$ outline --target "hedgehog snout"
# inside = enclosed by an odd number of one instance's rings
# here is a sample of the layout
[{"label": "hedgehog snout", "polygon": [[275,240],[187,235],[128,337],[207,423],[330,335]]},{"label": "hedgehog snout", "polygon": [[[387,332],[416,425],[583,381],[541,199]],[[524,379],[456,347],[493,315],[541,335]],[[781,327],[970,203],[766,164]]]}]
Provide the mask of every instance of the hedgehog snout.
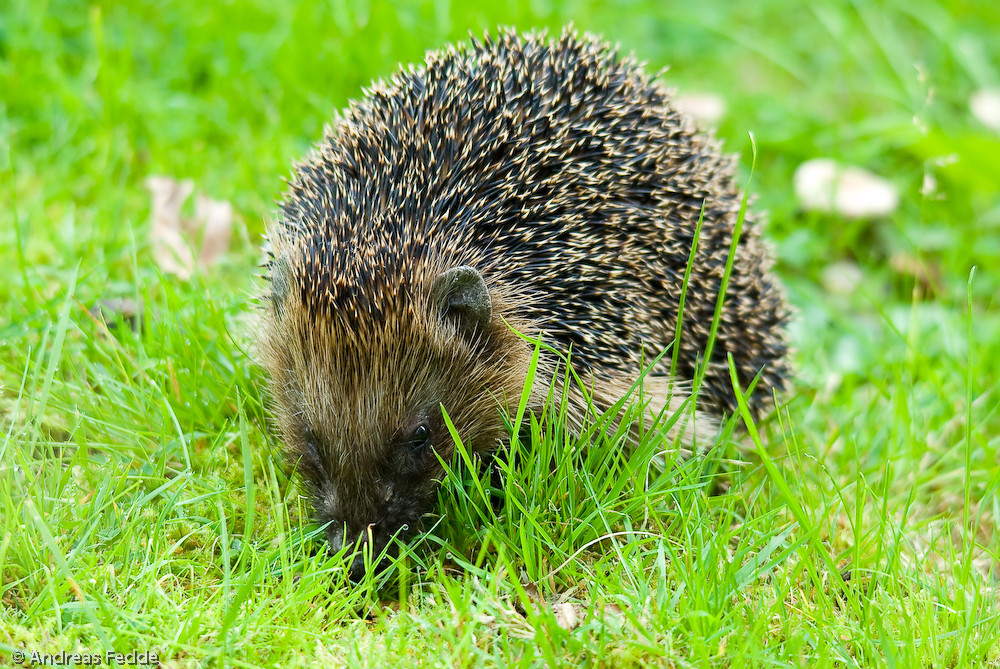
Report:
[{"label": "hedgehog snout", "polygon": [[378,531],[376,523],[371,523],[363,527],[357,535],[349,533],[346,523],[333,521],[326,526],[325,532],[328,544],[328,550],[331,555],[341,552],[346,545],[348,549],[344,557],[350,561],[348,569],[349,577],[352,582],[359,582],[365,574],[366,553],[371,556],[369,560],[374,571],[378,571],[388,566],[389,561],[386,557],[377,562],[386,544],[383,532]]},{"label": "hedgehog snout", "polygon": [[[368,552],[371,561],[377,561],[397,528],[392,525],[392,519],[386,517],[388,509],[374,500],[366,499],[363,503],[360,495],[355,493],[337,495],[337,501],[341,503],[335,506],[317,507],[317,514],[320,524],[325,523],[325,534],[328,545],[328,552],[332,555],[343,552],[345,559],[351,561],[351,578],[356,581],[363,575],[364,555]],[[330,501],[331,495],[327,494],[326,501]]]}]

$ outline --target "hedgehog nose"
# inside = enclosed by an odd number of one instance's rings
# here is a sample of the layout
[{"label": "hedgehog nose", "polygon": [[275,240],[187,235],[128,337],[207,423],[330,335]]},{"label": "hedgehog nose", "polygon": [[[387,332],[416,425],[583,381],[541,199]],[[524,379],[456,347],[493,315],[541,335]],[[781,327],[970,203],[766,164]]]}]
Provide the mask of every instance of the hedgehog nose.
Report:
[{"label": "hedgehog nose", "polygon": [[350,560],[348,571],[351,582],[359,582],[364,576],[366,572],[365,565],[365,552],[373,549],[368,548],[372,540],[372,534],[367,527],[358,537],[347,537],[345,523],[333,523],[327,525],[326,532],[330,554],[337,554],[347,545],[348,550],[345,555],[345,560]]}]

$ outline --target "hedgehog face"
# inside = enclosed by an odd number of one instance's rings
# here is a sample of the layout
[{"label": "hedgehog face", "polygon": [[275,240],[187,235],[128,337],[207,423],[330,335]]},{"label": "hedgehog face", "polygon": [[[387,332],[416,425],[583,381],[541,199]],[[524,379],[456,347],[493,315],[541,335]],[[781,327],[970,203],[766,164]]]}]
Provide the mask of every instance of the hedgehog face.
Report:
[{"label": "hedgehog face", "polygon": [[[497,398],[518,394],[525,377],[514,378],[511,389],[498,383],[497,362],[485,351],[506,351],[504,361],[510,362],[512,347],[496,339],[513,335],[504,323],[493,323],[492,304],[484,279],[474,268],[459,266],[441,272],[414,291],[407,303],[378,327],[360,330],[336,315],[312,312],[289,287],[295,278],[277,276],[286,271],[280,261],[272,266],[272,306],[264,317],[260,349],[271,376],[275,414],[292,461],[311,495],[317,521],[324,525],[331,551],[365,544],[376,559],[394,536],[405,540],[419,528],[421,517],[432,509],[443,470],[439,459],[449,462],[455,447],[441,412],[444,407],[463,440],[475,450],[492,450],[505,433]],[[364,553],[356,552],[351,570],[353,579],[361,575]]]},{"label": "hedgehog face", "polygon": [[[405,541],[419,528],[422,515],[431,510],[438,481],[442,474],[438,457],[449,458],[453,445],[438,406],[427,405],[410,411],[408,418],[390,423],[384,428],[399,425],[392,434],[376,443],[351,442],[357,449],[350,461],[344,462],[336,454],[350,449],[338,437],[326,438],[318,436],[320,430],[307,432],[299,468],[311,492],[317,522],[325,526],[330,552],[337,552],[346,546],[349,550],[356,545],[370,551],[376,560],[393,536]],[[353,580],[360,578],[364,563],[364,550],[354,551],[351,573]]]}]

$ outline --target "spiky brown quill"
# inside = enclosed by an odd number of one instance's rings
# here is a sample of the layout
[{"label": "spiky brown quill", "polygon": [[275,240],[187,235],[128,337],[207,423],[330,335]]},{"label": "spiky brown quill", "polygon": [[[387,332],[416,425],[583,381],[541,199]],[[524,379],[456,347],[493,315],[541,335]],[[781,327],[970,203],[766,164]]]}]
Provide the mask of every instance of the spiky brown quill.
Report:
[{"label": "spiky brown quill", "polygon": [[[623,58],[598,39],[566,30],[559,40],[504,31],[499,36],[428,54],[423,65],[403,70],[345,109],[310,157],[298,167],[269,234],[269,286],[260,324],[260,356],[270,375],[275,418],[334,550],[359,538],[372,543],[376,554],[394,534],[412,532],[432,506],[441,470],[435,453],[447,461],[455,447],[441,416],[443,405],[464,442],[477,452],[492,452],[507,436],[500,412],[522,395],[533,347],[514,330],[572,353],[572,362],[600,403],[614,403],[638,377],[643,362],[673,343],[681,290],[700,211],[705,214],[686,296],[675,378],[690,385],[706,346],[740,205],[731,159],[671,106],[668,93],[630,58]],[[784,298],[769,270],[771,262],[749,214],[737,247],[714,350],[698,396],[699,434],[710,431],[714,418],[736,409],[726,356],[732,354],[742,387],[761,375],[750,406],[759,413],[787,377]],[[685,398],[670,384],[668,353],[643,383],[649,414],[676,409]],[[556,365],[544,360],[529,406],[539,411]],[[580,396],[570,397],[570,419],[578,423],[588,409]],[[694,420],[679,423],[678,437],[691,441]]]}]

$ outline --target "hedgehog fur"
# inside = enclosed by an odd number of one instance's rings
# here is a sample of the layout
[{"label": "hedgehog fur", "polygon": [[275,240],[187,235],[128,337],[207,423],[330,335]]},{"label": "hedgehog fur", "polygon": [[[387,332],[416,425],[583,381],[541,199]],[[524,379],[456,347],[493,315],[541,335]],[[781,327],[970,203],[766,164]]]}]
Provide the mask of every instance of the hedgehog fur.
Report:
[{"label": "hedgehog fur", "polygon": [[[731,158],[671,105],[669,94],[630,57],[622,57],[600,40],[568,29],[557,39],[502,30],[497,37],[429,53],[423,65],[406,68],[347,107],[306,162],[299,164],[269,234],[269,285],[259,327],[259,353],[271,379],[274,414],[291,458],[303,476],[333,551],[360,539],[379,551],[393,535],[407,536],[432,509],[437,483],[454,446],[441,414],[444,407],[463,441],[479,453],[493,452],[507,436],[501,412],[516,405],[528,373],[535,336],[565,353],[589,385],[593,400],[609,406],[629,390],[645,363],[674,343],[682,286],[700,215],[704,214],[685,298],[677,364],[671,377],[669,350],[642,381],[649,415],[678,409],[686,398],[674,381],[690,386],[704,355],[741,203]],[[715,419],[737,409],[726,356],[731,354],[743,389],[760,376],[749,406],[758,415],[786,383],[785,304],[752,214],[746,213],[712,351],[690,420],[680,421],[671,436],[689,442],[711,435]],[[539,412],[560,363],[544,355],[529,407]],[[588,410],[582,392],[570,398],[569,417],[578,424]]]}]

